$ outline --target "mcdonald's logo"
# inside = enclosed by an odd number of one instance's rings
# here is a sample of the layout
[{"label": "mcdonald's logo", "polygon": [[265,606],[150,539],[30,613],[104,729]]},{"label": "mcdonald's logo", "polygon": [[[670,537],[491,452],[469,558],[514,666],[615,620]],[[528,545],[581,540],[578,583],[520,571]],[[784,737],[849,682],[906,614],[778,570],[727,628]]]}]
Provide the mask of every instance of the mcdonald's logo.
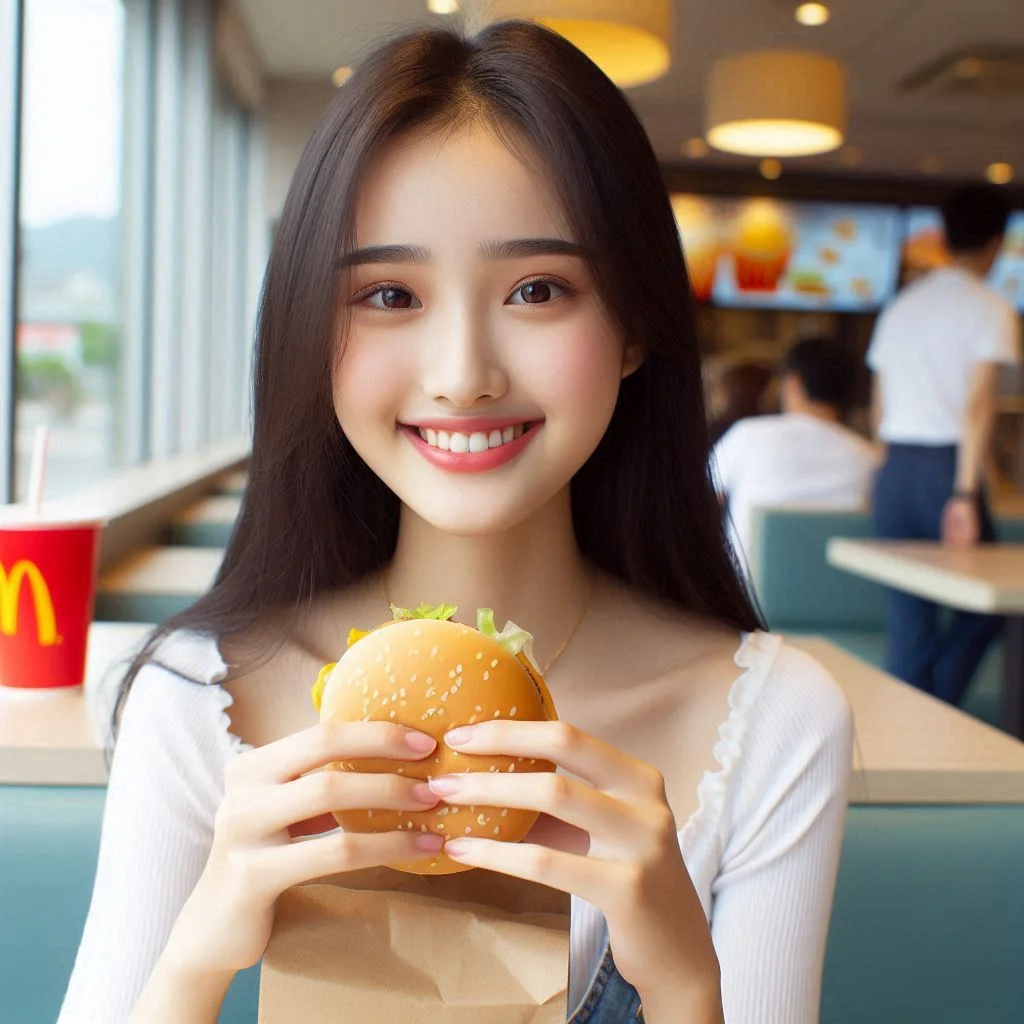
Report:
[{"label": "mcdonald's logo", "polygon": [[36,615],[36,626],[39,645],[45,647],[59,645],[60,639],[57,633],[56,621],[51,593],[44,577],[36,565],[26,559],[17,562],[9,573],[0,564],[0,635],[13,636],[17,634],[19,623],[19,608],[22,585],[27,580],[30,587]]}]

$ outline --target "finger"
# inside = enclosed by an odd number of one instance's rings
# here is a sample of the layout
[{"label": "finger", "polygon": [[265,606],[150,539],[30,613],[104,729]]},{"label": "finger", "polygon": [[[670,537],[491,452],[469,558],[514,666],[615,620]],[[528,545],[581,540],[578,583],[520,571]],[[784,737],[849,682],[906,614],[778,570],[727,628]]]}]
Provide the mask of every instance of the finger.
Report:
[{"label": "finger", "polygon": [[635,836],[638,829],[638,817],[633,806],[610,796],[583,782],[550,772],[507,774],[480,771],[433,778],[428,781],[429,789],[448,803],[533,810],[549,815],[605,841],[629,840]]},{"label": "finger", "polygon": [[382,833],[346,833],[339,830],[324,836],[279,846],[261,848],[253,852],[251,863],[252,881],[266,893],[275,897],[291,886],[330,875],[377,866],[409,864],[429,858],[440,851],[443,839],[438,835],[395,831]]},{"label": "finger", "polygon": [[612,862],[590,857],[583,857],[531,843],[512,843],[473,837],[461,837],[447,841],[443,851],[458,863],[487,869],[541,884],[581,897],[599,908],[610,904],[614,886],[616,865]]},{"label": "finger", "polygon": [[[436,743],[425,734],[392,723],[378,722],[352,722],[348,723],[322,723],[239,755],[230,762],[228,770],[231,781],[248,783],[267,782],[287,782],[333,761],[373,757],[391,758],[397,760],[420,760],[435,749]],[[412,744],[422,744],[419,750]]]},{"label": "finger", "polygon": [[260,807],[254,810],[260,822],[260,833],[270,834],[286,827],[330,812],[355,809],[425,810],[436,805],[440,800],[422,783],[393,774],[329,771],[311,774],[285,784],[260,791],[257,797]]},{"label": "finger", "polygon": [[601,790],[649,797],[658,795],[660,777],[652,767],[627,755],[564,721],[545,722],[494,720],[449,731],[444,738],[445,743],[460,752],[486,754],[497,754],[549,760]]}]

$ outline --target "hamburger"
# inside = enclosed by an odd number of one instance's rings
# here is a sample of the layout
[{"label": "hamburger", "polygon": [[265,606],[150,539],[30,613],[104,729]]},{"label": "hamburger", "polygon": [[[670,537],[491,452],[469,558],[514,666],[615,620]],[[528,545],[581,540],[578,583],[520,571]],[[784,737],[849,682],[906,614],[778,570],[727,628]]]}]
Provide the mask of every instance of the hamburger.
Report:
[{"label": "hamburger", "polygon": [[[476,629],[453,620],[457,607],[424,605],[412,610],[392,607],[393,620],[369,631],[351,630],[345,655],[322,669],[313,690],[313,701],[322,722],[386,721],[429,734],[438,742],[433,757],[404,762],[383,758],[336,762],[326,766],[331,770],[399,774],[422,781],[441,775],[474,771],[499,772],[553,772],[556,766],[548,760],[508,756],[467,754],[447,747],[443,735],[456,727],[498,719],[543,721],[558,719],[551,695],[531,657],[532,635],[509,621],[499,632],[491,609],[478,609]],[[538,818],[538,812],[498,807],[441,804],[427,811],[399,811],[372,808],[334,811],[334,816],[343,831],[360,833],[411,830],[440,834],[448,838],[475,836],[510,842],[521,841]],[[397,869],[423,874],[444,874],[471,869],[441,852],[412,863],[391,865]]]}]

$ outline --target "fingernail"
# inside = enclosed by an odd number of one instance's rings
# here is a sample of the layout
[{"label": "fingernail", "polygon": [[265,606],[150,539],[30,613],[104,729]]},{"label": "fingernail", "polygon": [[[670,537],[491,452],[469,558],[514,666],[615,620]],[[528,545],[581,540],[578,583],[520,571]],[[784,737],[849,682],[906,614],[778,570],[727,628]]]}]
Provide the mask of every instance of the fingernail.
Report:
[{"label": "fingernail", "polygon": [[460,789],[460,780],[450,776],[441,776],[443,777],[432,778],[428,780],[428,786],[431,793],[440,796],[446,796],[454,794]]},{"label": "fingernail", "polygon": [[433,738],[423,733],[414,731],[410,731],[405,734],[405,740],[407,745],[413,750],[418,753],[427,753],[434,749],[436,742]]},{"label": "fingernail", "polygon": [[431,787],[426,783],[421,782],[416,784],[412,788],[412,794],[416,800],[432,806],[438,802],[437,798],[431,790]]},{"label": "fingernail", "polygon": [[427,833],[425,834],[421,833],[416,837],[415,844],[418,848],[426,851],[435,852],[439,851],[444,844],[444,838],[439,835]]},{"label": "fingernail", "polygon": [[470,852],[473,840],[463,838],[448,840],[444,847],[444,851],[449,857],[456,858],[465,855]]},{"label": "fingernail", "polygon": [[445,735],[445,742],[450,746],[464,745],[470,741],[473,730],[469,727],[459,727],[449,731]]}]

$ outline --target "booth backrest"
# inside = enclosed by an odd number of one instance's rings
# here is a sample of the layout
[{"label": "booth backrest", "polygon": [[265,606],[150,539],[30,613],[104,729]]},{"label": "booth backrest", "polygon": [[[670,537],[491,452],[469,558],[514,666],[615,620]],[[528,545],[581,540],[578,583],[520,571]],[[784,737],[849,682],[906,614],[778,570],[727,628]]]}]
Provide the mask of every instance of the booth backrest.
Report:
[{"label": "booth backrest", "polygon": [[[884,632],[884,587],[829,566],[826,559],[827,543],[831,537],[868,538],[873,536],[870,513],[792,508],[761,508],[754,511],[753,546],[750,568],[757,596],[768,623],[774,630],[824,633],[840,630]],[[1001,541],[1024,543],[1024,517],[1004,517],[996,519],[996,534]]]}]

